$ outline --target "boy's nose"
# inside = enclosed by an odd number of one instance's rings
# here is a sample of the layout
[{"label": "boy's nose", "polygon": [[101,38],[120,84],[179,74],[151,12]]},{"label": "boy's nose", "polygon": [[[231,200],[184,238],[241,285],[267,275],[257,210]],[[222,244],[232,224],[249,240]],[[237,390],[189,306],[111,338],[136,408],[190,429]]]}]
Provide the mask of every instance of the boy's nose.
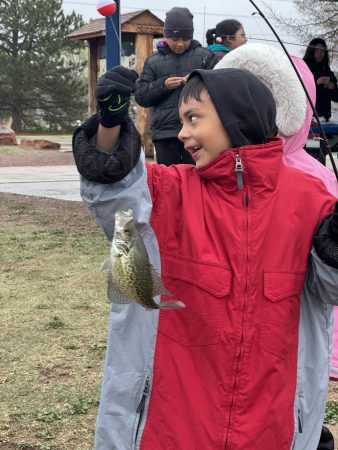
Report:
[{"label": "boy's nose", "polygon": [[184,125],[182,125],[182,127],[179,133],[178,134],[178,139],[183,142],[186,138],[187,137],[187,133],[186,133]]}]

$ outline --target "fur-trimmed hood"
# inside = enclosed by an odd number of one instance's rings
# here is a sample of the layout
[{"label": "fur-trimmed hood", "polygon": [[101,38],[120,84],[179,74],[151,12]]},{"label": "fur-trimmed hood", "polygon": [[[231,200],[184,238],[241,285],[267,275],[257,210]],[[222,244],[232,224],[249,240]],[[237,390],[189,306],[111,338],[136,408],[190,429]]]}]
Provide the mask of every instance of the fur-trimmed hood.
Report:
[{"label": "fur-trimmed hood", "polygon": [[[263,44],[252,43],[244,45],[233,50],[216,65],[215,69],[230,67],[248,70],[259,78],[271,90],[276,102],[277,110],[276,123],[284,143],[284,161],[286,165],[297,168],[322,180],[326,187],[333,195],[338,196],[338,185],[334,173],[325,167],[318,161],[308,154],[303,148],[306,142],[309,132],[311,120],[313,113],[302,86],[290,62],[284,52],[274,47]],[[310,95],[312,102],[316,103],[316,89],[313,76],[305,62],[300,58],[292,56],[293,61]]]},{"label": "fur-trimmed hood", "polygon": [[277,108],[277,113],[276,124],[279,130],[280,135],[285,136],[290,136],[296,133],[301,127],[304,121],[306,110],[306,97],[298,78],[292,66],[287,57],[283,52],[276,48],[268,45],[252,43],[240,46],[232,51],[215,66],[215,69],[222,68],[238,68],[247,70],[261,79],[271,91],[274,97]]}]

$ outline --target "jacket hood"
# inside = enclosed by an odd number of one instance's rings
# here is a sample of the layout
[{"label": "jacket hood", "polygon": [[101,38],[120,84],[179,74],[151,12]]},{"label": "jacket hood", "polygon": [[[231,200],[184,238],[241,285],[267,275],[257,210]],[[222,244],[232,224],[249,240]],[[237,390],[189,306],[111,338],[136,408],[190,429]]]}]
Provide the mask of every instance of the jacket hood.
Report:
[{"label": "jacket hood", "polygon": [[306,95],[292,66],[285,53],[275,47],[267,45],[253,43],[255,44],[245,44],[233,50],[215,66],[215,69],[224,68],[237,68],[249,71],[258,78],[269,88],[272,93],[276,103],[277,111],[276,123],[280,135],[285,136],[290,136],[296,133],[301,127],[304,121],[306,110]]},{"label": "jacket hood", "polygon": [[[271,90],[276,102],[277,110],[277,117],[276,121],[284,146],[284,161],[286,165],[297,168],[322,180],[328,191],[338,197],[338,184],[334,174],[304,150],[304,146],[308,137],[313,112],[304,91],[294,70],[285,54],[277,48],[261,44],[246,44],[232,51],[215,66],[215,68],[228,67],[236,67],[248,70],[261,79]],[[292,56],[293,61],[301,77],[313,103],[316,103],[316,88],[313,76],[306,63],[300,58]]]},{"label": "jacket hood", "polygon": [[[314,158],[307,153],[304,149],[305,144],[307,140],[313,115],[312,109],[308,100],[306,100],[306,115],[302,126],[298,132],[291,136],[286,137],[282,137],[284,144],[284,161],[286,165],[296,168],[312,175],[322,180],[325,185],[327,190],[338,198],[338,183],[334,174],[334,173],[327,168]],[[305,62],[298,57],[292,56],[292,59],[298,70],[313,103],[315,106],[316,100],[316,87],[312,73]]]},{"label": "jacket hood", "polygon": [[[312,109],[308,100],[306,98],[306,107],[305,116],[302,125],[298,131],[294,134],[290,136],[283,136],[285,150],[284,151],[285,155],[290,154],[305,146],[308,136],[312,118],[313,114]],[[314,105],[316,101],[316,89],[313,76],[311,72],[305,62],[301,59],[292,55],[292,59],[298,71],[301,76],[307,90]]]}]

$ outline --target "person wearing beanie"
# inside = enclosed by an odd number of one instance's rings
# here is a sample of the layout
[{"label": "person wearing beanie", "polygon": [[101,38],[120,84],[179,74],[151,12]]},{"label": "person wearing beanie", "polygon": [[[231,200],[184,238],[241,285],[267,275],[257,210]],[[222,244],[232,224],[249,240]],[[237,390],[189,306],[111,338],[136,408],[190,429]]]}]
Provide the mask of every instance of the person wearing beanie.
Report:
[{"label": "person wearing beanie", "polygon": [[193,39],[194,28],[193,21],[193,15],[186,7],[174,7],[166,13],[166,17],[164,25],[164,32],[165,40],[157,44],[157,51],[146,60],[140,77],[137,82],[135,94],[135,100],[141,107],[152,108],[151,128],[157,163],[166,165],[194,163],[189,153],[185,151],[184,147],[177,137],[180,129],[180,121],[178,111],[178,100],[188,74],[194,69],[212,69],[217,61],[212,52],[202,47],[200,43]]},{"label": "person wearing beanie", "polygon": [[217,24],[215,28],[207,30],[206,35],[207,44],[208,44],[207,48],[215,53],[218,60],[222,59],[226,54],[238,47],[246,43],[247,40],[243,26],[239,21],[231,19],[227,19],[222,21]]},{"label": "person wearing beanie", "polygon": [[[73,139],[73,153],[81,178],[81,196],[101,224],[109,240],[113,237],[114,214],[118,210],[132,209],[134,222],[142,237],[153,269],[159,273],[167,290],[156,302],[177,299],[185,304],[184,309],[147,311],[117,294],[112,303],[109,334],[94,450],[129,449],[131,444],[136,450],[171,449],[237,449],[264,450],[292,448],[294,436],[294,403],[297,380],[297,358],[300,299],[306,272],[311,278],[311,289],[320,290],[328,282],[327,273],[338,278],[338,269],[332,274],[332,265],[338,267],[338,208],[330,215],[337,202],[317,178],[285,165],[283,161],[283,140],[276,137],[277,105],[270,89],[250,72],[240,69],[192,70],[179,98],[179,114],[182,124],[178,136],[197,165],[159,165],[146,162],[140,147],[140,138],[127,113],[129,98],[135,87],[135,73],[118,66],[105,74],[97,89],[99,115],[93,116],[76,130]],[[319,222],[326,236],[317,231],[313,249],[313,236]],[[325,301],[338,301],[334,288]]]},{"label": "person wearing beanie", "polygon": [[[322,426],[325,414],[329,377],[338,378],[338,309],[330,305],[326,305],[305,286],[301,296],[297,371],[297,387],[294,405],[295,423],[294,450],[334,450],[334,439],[329,430]],[[334,173],[308,154],[304,149],[310,128],[313,112],[296,73],[284,52],[275,47],[257,43],[253,43],[236,49],[229,55],[217,64],[216,68],[234,68],[246,70],[258,77],[271,91],[275,99],[277,110],[276,124],[278,132],[284,143],[284,163],[288,166],[294,167],[320,179],[331,194],[338,198],[338,184]],[[316,101],[316,87],[312,73],[303,60],[293,56],[293,61],[311,97],[314,105]],[[330,366],[331,347],[332,351],[331,368]],[[301,428],[298,427],[301,420]]]}]

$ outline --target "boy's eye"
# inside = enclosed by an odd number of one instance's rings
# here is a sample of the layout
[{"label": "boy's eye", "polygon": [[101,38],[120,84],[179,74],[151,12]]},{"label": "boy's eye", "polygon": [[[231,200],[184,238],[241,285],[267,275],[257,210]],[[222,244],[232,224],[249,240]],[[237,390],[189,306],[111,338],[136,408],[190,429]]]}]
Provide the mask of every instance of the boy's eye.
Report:
[{"label": "boy's eye", "polygon": [[196,121],[197,120],[197,116],[194,114],[193,114],[189,116],[189,120],[192,122]]}]

